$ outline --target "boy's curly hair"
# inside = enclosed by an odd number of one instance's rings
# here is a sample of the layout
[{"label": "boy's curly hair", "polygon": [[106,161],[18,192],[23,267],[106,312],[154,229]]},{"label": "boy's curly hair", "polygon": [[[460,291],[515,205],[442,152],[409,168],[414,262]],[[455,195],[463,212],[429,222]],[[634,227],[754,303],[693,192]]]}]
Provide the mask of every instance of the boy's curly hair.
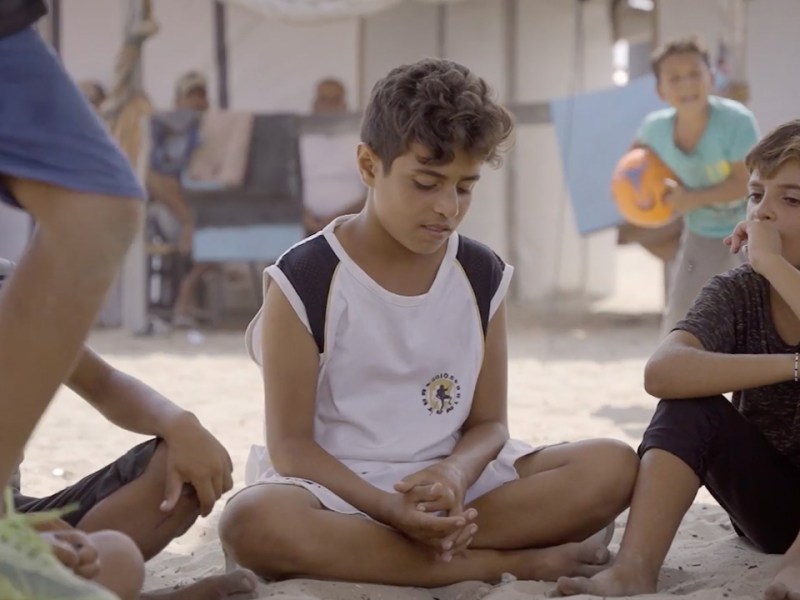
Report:
[{"label": "boy's curly hair", "polygon": [[658,81],[660,78],[660,67],[664,60],[670,56],[677,54],[684,54],[689,53],[698,55],[709,69],[711,68],[711,63],[709,51],[700,37],[696,35],[691,35],[674,39],[667,42],[655,50],[651,56],[650,60],[652,71]]},{"label": "boy's curly hair", "polygon": [[800,120],[792,120],[778,126],[761,139],[750,151],[745,158],[745,164],[750,172],[757,170],[762,177],[772,177],[783,164],[790,160],[800,160]]},{"label": "boy's curly hair", "polygon": [[464,66],[449,60],[430,58],[396,68],[374,85],[361,125],[361,141],[366,144],[378,155],[388,175],[394,159],[407,151],[412,143],[419,143],[432,153],[431,164],[446,164],[453,160],[456,151],[462,150],[471,156],[479,157],[493,166],[499,165],[503,151],[511,139],[513,120],[509,112],[495,101],[488,85]]}]

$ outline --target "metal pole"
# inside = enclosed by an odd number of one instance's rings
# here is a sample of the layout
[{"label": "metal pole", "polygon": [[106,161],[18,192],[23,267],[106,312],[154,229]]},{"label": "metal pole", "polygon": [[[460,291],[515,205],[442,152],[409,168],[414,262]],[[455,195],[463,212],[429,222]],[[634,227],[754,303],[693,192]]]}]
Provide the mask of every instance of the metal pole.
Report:
[{"label": "metal pole", "polygon": [[[505,63],[506,82],[504,104],[509,105],[517,101],[518,93],[517,71],[518,67],[518,47],[517,30],[518,8],[516,0],[505,0]],[[517,244],[517,220],[518,216],[517,203],[517,187],[514,149],[505,164],[506,182],[505,196],[506,200],[506,219],[507,253],[509,264],[517,265],[519,256]],[[510,299],[517,299],[519,291],[518,276],[511,280],[509,294]]]},{"label": "metal pole", "polygon": [[447,6],[443,4],[437,5],[437,22],[436,53],[438,58],[446,58],[446,49],[447,35],[446,28]]},{"label": "metal pole", "polygon": [[51,4],[50,8],[51,14],[51,44],[57,54],[61,54],[61,0],[51,0]]},{"label": "metal pole", "polygon": [[361,16],[357,18],[356,76],[357,102],[357,109],[363,111],[366,105],[366,101],[368,92],[367,87],[366,64],[366,21],[365,17]]},{"label": "metal pole", "polygon": [[229,69],[227,45],[226,24],[226,8],[224,3],[220,0],[214,0],[214,29],[215,49],[216,55],[218,104],[219,108],[224,109],[229,108]]}]

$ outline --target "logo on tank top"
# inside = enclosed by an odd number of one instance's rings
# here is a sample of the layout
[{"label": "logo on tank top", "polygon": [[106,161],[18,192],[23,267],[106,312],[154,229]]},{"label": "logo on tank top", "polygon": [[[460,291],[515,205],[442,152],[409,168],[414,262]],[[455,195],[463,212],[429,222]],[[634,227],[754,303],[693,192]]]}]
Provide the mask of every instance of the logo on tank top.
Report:
[{"label": "logo on tank top", "polygon": [[421,391],[422,402],[431,415],[435,414],[439,415],[448,413],[452,411],[460,401],[461,395],[459,381],[454,375],[447,373],[440,373],[433,376]]}]

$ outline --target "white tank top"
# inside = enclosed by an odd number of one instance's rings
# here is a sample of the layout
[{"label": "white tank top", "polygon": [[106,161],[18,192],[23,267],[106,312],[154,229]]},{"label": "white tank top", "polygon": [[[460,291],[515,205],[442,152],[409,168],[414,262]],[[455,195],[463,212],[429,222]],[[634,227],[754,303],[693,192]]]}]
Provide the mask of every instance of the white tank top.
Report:
[{"label": "white tank top", "polygon": [[[265,291],[274,281],[280,288],[314,339],[320,352],[314,431],[316,443],[376,487],[386,490],[404,477],[450,455],[459,439],[461,429],[470,412],[475,388],[483,360],[485,330],[506,294],[513,270],[486,246],[453,232],[444,257],[428,293],[417,296],[401,296],[383,289],[348,256],[333,232],[338,224],[349,217],[341,217],[320,232],[289,249],[264,275]],[[353,508],[314,483],[283,478],[272,469],[264,448],[255,446],[248,463],[247,483],[292,483],[306,486],[334,510],[349,511]],[[514,460],[532,450],[526,445],[512,440],[487,469],[485,481],[473,491],[480,494],[515,477]],[[257,363],[261,363],[261,314],[260,310],[245,333],[248,351]]]}]

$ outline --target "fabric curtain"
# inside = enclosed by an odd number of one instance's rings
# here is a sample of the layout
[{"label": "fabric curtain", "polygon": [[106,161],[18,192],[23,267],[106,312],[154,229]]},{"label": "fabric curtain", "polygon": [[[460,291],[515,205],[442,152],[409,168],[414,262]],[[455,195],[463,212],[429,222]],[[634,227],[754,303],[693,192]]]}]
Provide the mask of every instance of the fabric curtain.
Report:
[{"label": "fabric curtain", "polygon": [[225,0],[228,4],[240,6],[251,10],[264,16],[290,21],[316,22],[344,18],[366,16],[380,12],[403,2],[413,2],[448,4],[460,2],[464,0]]}]

